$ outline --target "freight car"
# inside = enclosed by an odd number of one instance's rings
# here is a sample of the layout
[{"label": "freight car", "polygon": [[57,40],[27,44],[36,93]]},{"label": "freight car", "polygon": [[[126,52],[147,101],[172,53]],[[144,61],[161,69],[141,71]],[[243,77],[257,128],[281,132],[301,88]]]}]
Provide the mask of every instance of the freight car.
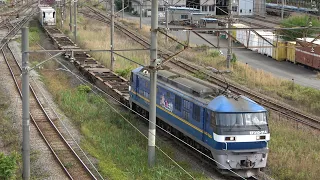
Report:
[{"label": "freight car", "polygon": [[39,22],[40,22],[42,26],[47,26],[45,25],[51,26],[55,26],[56,24],[56,11],[51,7],[46,7],[40,6],[39,9]]},{"label": "freight car", "polygon": [[[232,31],[232,35],[236,38],[238,43],[242,44],[249,49],[272,58],[278,61],[282,61],[286,60],[295,64],[300,64],[306,67],[311,69],[320,70],[320,40],[314,40],[314,38],[299,38],[295,41],[285,41],[278,37],[274,32],[257,30],[255,32],[245,29],[240,30],[236,30]],[[233,24],[233,27],[240,28],[248,28],[248,26],[241,24]],[[300,47],[302,43],[306,47]]]},{"label": "freight car", "polygon": [[[245,177],[249,177],[255,174],[261,168],[265,168],[268,154],[268,142],[270,139],[267,117],[267,111],[262,107],[248,98],[241,96],[236,97],[224,95],[201,80],[189,79],[167,70],[159,70],[159,74],[157,102],[157,124],[171,132],[191,145],[205,153],[217,162],[217,167],[223,173],[229,174],[230,168]],[[74,52],[71,57],[75,59],[72,61],[77,69],[93,83],[102,90],[109,94],[117,100],[135,110],[148,118],[149,88],[149,77],[147,71],[141,67],[132,71],[130,82],[105,67],[85,52]],[[57,28],[52,26],[43,26],[45,30],[59,49],[71,50],[79,48]]]},{"label": "freight car", "polygon": [[[318,9],[314,8],[306,8],[293,6],[285,5],[284,8],[284,16],[287,17],[293,12],[303,13],[312,14],[316,14],[318,13]],[[266,3],[266,12],[271,15],[280,16],[281,16],[282,6],[282,4]]]},{"label": "freight car", "polygon": [[[227,170],[231,169],[244,177],[250,177],[256,174],[259,169],[266,167],[268,152],[268,143],[270,136],[268,125],[266,109],[244,96],[238,96],[236,97],[222,94],[215,88],[198,79],[184,77],[171,71],[165,70],[158,71],[157,94],[157,124],[201,151],[214,159],[217,163],[217,168],[223,173],[230,175],[234,175]],[[149,81],[150,75],[147,69],[140,67],[132,71],[130,83],[130,107],[148,118],[150,85]]]}]

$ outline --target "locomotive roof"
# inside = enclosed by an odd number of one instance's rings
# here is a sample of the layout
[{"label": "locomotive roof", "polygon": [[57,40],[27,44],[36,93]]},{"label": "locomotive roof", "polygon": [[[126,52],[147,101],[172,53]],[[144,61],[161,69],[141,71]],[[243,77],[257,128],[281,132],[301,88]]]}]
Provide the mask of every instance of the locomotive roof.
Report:
[{"label": "locomotive roof", "polygon": [[[207,108],[213,111],[218,112],[225,113],[230,112],[234,113],[241,112],[263,112],[267,110],[250,99],[244,96],[238,96],[238,98],[230,97],[223,95],[219,95],[219,89],[201,80],[194,78],[187,78],[183,76],[173,72],[165,70],[158,70],[158,82],[161,82],[167,86],[171,88],[176,89],[180,91],[194,99],[206,104]],[[146,77],[150,77],[150,74],[145,71],[142,66],[134,70],[131,72],[136,73]]]},{"label": "locomotive roof", "polygon": [[[170,71],[166,70],[159,70],[157,76],[159,81],[163,83],[167,86],[171,88],[176,89],[183,92],[185,94],[202,102],[202,103],[209,104],[209,103],[216,95],[217,91],[218,90],[213,87],[208,86],[203,83],[201,83],[201,80],[190,79]],[[138,73],[141,75],[145,76],[150,77],[149,73],[145,73],[145,70],[141,67],[134,70],[133,71],[134,73]]]},{"label": "locomotive roof", "polygon": [[227,97],[223,95],[221,95],[217,97],[209,103],[208,108],[213,111],[218,112],[224,113],[231,112],[237,113],[238,112],[244,112],[242,113],[249,112],[263,112],[267,110],[260,105],[248,98],[244,96],[239,96],[239,98],[235,99],[236,98]]}]

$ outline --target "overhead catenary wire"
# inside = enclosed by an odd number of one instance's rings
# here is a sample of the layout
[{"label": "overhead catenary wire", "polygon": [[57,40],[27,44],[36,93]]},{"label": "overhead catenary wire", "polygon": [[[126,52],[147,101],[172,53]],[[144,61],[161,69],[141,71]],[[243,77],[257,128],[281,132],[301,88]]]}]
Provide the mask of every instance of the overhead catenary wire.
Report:
[{"label": "overhead catenary wire", "polygon": [[[47,53],[50,57],[51,55],[51,59],[53,59],[58,63],[66,69],[64,70],[75,76],[78,80],[84,84],[90,84],[91,87],[94,87],[101,92],[102,92],[110,98],[111,98],[120,104],[121,104],[130,109],[132,108],[128,107],[120,102],[118,100],[106,93],[102,90],[96,86],[92,84],[88,81],[74,73],[56,58],[56,57],[49,53]],[[135,129],[146,138],[148,139],[148,137],[146,136],[136,127],[127,119],[117,110],[101,96],[96,93],[96,92],[92,90],[97,96],[107,103],[107,105],[111,108],[127,122]],[[188,172],[174,160],[158,146],[156,144],[157,149],[159,150],[168,158],[181,169],[189,176],[193,179],[196,179]],[[99,174],[102,177],[98,171],[89,159],[88,159],[90,163]],[[44,49],[41,45],[37,43],[42,49]],[[81,147],[77,144],[77,142],[76,141],[77,146]],[[137,114],[138,114],[137,112],[133,111],[134,112]],[[139,114],[140,117],[144,117],[142,116]],[[42,93],[44,97],[46,96]],[[80,147],[81,151],[83,150]],[[71,135],[72,139],[75,139],[72,137]],[[38,67],[37,64],[36,67]],[[148,118],[147,121],[149,121]],[[56,113],[55,110],[54,112]],[[85,156],[88,158],[86,155]]]},{"label": "overhead catenary wire", "polygon": [[[141,115],[137,112],[132,109],[119,101],[96,86],[73,72],[62,63],[56,58],[51,58],[53,59],[58,63],[65,68],[64,72],[65,71],[69,72],[80,80],[83,81],[84,84],[88,84],[107,96],[115,101],[124,107],[133,112],[145,120],[149,122],[150,122],[149,119],[148,119]],[[222,164],[190,145],[168,131],[164,129],[156,124],[154,125],[184,144],[216,163],[224,167],[232,173],[233,173],[243,179],[246,179],[240,175],[232,170],[228,167],[226,167]],[[127,119],[117,110],[101,96],[99,95],[94,91],[93,91],[95,94],[99,96],[102,100],[106,102],[109,107],[111,108],[118,114],[135,129],[146,138],[148,137],[144,135],[144,134]],[[186,173],[193,179],[195,178],[189,173],[175,161],[158,146],[156,144],[157,149],[159,150],[166,156],[171,160],[181,169]],[[48,55],[52,56],[49,52]],[[41,47],[44,49],[42,46]]]},{"label": "overhead catenary wire", "polygon": [[[102,90],[98,87],[81,77],[74,73],[60,62],[57,60],[56,60],[60,65],[64,66],[65,70],[63,71],[66,71],[70,73],[88,84],[96,89],[100,92],[106,95],[110,98],[118,103],[129,110],[133,112],[145,120],[149,122],[150,122],[149,119],[146,118],[137,112],[121,102],[116,99]],[[220,163],[192,146],[188,144],[181,139],[174,135],[168,131],[164,129],[160,126],[156,124],[155,124],[158,128],[165,132],[173,137],[191,148],[199,153],[213,161],[222,166],[226,168],[231,172],[243,179],[246,179],[240,175],[229,168]],[[122,117],[132,126],[141,134],[142,133],[144,137],[148,138],[146,136],[139,130],[128,120],[118,111],[109,103],[102,97],[97,94],[100,98],[101,98],[113,109]],[[159,148],[158,146],[155,147]],[[167,156],[166,153],[165,155]],[[178,165],[177,163],[176,165]]]}]

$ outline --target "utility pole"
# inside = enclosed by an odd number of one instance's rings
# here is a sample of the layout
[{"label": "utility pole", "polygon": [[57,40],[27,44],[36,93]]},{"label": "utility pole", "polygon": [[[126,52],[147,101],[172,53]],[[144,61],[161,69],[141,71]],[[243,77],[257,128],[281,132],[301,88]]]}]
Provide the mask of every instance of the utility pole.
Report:
[{"label": "utility pole", "polygon": [[74,0],[74,39],[76,45],[77,43],[77,0]]},{"label": "utility pole", "polygon": [[61,18],[61,29],[63,27],[64,19],[64,0],[61,2],[60,0],[60,4]]},{"label": "utility pole", "polygon": [[70,32],[72,32],[72,28],[73,30],[72,25],[72,0],[70,0],[70,25],[69,23],[70,28]]},{"label": "utility pole", "polygon": [[168,15],[168,5],[166,2],[165,9],[165,15],[166,29],[166,36],[167,34],[166,39],[166,43],[168,43],[168,18],[169,20]]},{"label": "utility pole", "polygon": [[113,70],[114,66],[114,56],[113,52],[114,48],[114,41],[113,43],[114,37],[114,0],[110,0],[111,10],[111,24],[110,28],[111,26],[110,32],[111,30],[110,34],[111,34],[110,40],[111,46],[111,62],[110,69]]},{"label": "utility pole", "polygon": [[142,29],[142,10],[143,0],[140,0],[140,29]]},{"label": "utility pole", "polygon": [[[232,45],[231,34],[231,30],[228,30],[228,44],[227,59],[227,66],[228,70],[230,68],[230,64],[232,52]],[[231,26],[232,22],[232,2],[233,1],[229,0],[228,13],[228,28],[231,28],[232,24]]]},{"label": "utility pole", "polygon": [[281,15],[281,19],[285,18],[284,17],[284,0],[282,0],[282,4]]},{"label": "utility pole", "polygon": [[122,20],[124,17],[124,1],[126,0],[122,0]]},{"label": "utility pole", "polygon": [[29,103],[29,79],[28,64],[29,54],[26,52],[29,51],[29,37],[28,39],[29,32],[29,28],[23,26],[22,31],[22,107],[23,112],[22,117],[23,139],[22,149],[23,165],[23,175],[22,175],[24,180],[29,180],[30,178],[30,143],[29,145],[30,139],[30,129],[29,125],[30,125]]},{"label": "utility pole", "polygon": [[156,129],[156,98],[157,76],[157,43],[158,15],[158,0],[152,0],[152,8],[151,13],[152,11],[151,20],[151,39],[150,60],[150,96],[149,123],[148,144],[148,161],[149,167],[153,167],[155,163],[155,151]]}]

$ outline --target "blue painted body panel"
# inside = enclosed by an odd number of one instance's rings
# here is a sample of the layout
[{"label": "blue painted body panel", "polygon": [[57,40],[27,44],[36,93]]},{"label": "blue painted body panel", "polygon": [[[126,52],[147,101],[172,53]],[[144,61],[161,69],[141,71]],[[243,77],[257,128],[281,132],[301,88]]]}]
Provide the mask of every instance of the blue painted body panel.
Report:
[{"label": "blue painted body panel", "polygon": [[[226,149],[226,145],[225,143],[217,142],[203,133],[188,125],[158,107],[157,108],[157,117],[160,118],[169,124],[181,128],[183,133],[190,134],[193,138],[203,142],[212,148],[219,150]],[[267,143],[263,141],[259,141],[261,142],[241,142],[237,143],[229,142],[227,146],[228,150],[239,150],[252,149],[256,149],[265,148],[267,145]],[[146,109],[148,109],[149,105],[149,103],[144,100],[137,95],[131,92],[131,97],[133,102],[137,104]],[[212,136],[213,132],[211,128],[206,130],[206,132]],[[199,129],[201,126],[201,124],[196,125]],[[203,130],[203,128],[200,129]],[[194,123],[192,124],[195,125]]]},{"label": "blue painted body panel", "polygon": [[[215,108],[219,109],[220,106],[216,106],[215,103],[221,104],[228,103],[225,98],[219,96],[208,104],[204,104],[189,96],[167,86],[162,82],[158,80],[157,89],[157,117],[189,136],[193,139],[198,141],[210,148],[221,150],[226,148],[226,143],[216,142],[213,138],[213,130],[207,117],[209,113],[208,112]],[[144,109],[149,110],[149,98],[150,86],[148,77],[136,74],[142,69],[138,68],[132,71],[132,75],[130,97],[130,101],[144,108]],[[231,142],[227,144],[228,150],[239,150],[265,148],[268,143],[260,141],[261,142]],[[257,111],[266,111],[265,109],[249,99],[245,99],[246,102]],[[195,106],[200,107],[200,117],[197,121],[194,116],[193,107]],[[229,110],[235,110],[233,107],[221,106],[220,110],[228,111]],[[177,96],[181,97],[182,102],[175,104],[175,98]]]}]

